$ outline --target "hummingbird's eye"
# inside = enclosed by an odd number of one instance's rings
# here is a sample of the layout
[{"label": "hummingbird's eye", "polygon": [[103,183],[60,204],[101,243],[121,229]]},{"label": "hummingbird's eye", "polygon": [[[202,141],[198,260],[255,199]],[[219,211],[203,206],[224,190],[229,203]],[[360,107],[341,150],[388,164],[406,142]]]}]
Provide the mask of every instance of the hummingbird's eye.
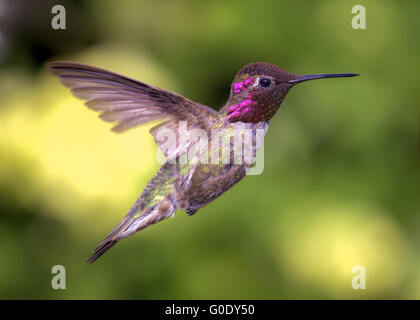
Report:
[{"label": "hummingbird's eye", "polygon": [[262,78],[261,80],[260,78],[259,84],[261,87],[266,88],[270,86],[271,82],[270,80],[266,78]]}]

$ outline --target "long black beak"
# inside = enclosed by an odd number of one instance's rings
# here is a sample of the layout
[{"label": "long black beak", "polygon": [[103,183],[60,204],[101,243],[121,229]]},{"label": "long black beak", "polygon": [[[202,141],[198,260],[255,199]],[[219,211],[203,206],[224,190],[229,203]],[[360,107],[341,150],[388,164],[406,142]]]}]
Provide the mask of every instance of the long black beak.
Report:
[{"label": "long black beak", "polygon": [[318,79],[329,78],[344,77],[348,77],[359,76],[359,74],[353,73],[342,73],[338,74],[324,74],[304,75],[299,75],[301,76],[297,79],[289,80],[288,82],[292,84],[294,84],[305,81]]}]

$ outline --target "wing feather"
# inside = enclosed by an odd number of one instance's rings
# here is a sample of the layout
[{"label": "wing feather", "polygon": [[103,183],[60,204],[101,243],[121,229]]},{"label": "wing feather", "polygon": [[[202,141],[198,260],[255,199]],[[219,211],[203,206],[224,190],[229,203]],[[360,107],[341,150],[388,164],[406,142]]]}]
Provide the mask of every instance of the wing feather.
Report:
[{"label": "wing feather", "polygon": [[193,102],[179,95],[103,69],[71,62],[51,62],[46,65],[51,72],[59,78],[65,86],[69,87],[75,96],[85,101],[89,108],[100,112],[100,118],[105,121],[115,123],[112,131],[123,131],[151,121],[158,120],[187,121],[189,126],[207,129],[207,120],[213,117],[217,117],[216,111],[202,105]]},{"label": "wing feather", "polygon": [[214,121],[219,121],[220,117],[216,111],[204,105],[193,102],[179,95],[118,74],[102,69],[72,62],[51,62],[46,64],[50,71],[59,78],[64,85],[70,88],[75,96],[85,101],[85,105],[92,110],[99,112],[99,116],[103,121],[115,123],[111,130],[115,132],[121,132],[152,121],[161,120],[161,123],[154,127],[150,131],[156,142],[169,159],[177,156],[186,150],[189,144],[171,146],[171,150],[176,152],[169,152],[163,141],[158,141],[157,134],[160,129],[169,129],[175,131],[177,144],[181,144],[178,131],[180,121],[186,121],[188,131],[192,128],[200,128],[208,131]]}]

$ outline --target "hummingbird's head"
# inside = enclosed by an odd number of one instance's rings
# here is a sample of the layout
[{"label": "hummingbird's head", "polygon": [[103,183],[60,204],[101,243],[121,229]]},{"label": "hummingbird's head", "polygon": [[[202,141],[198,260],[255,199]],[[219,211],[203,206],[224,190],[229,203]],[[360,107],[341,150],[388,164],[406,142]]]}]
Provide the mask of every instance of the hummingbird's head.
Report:
[{"label": "hummingbird's head", "polygon": [[261,62],[247,64],[238,72],[232,84],[230,95],[226,111],[229,122],[251,122],[255,123],[269,120],[277,111],[281,103],[290,89],[296,84],[304,81],[323,78],[334,77],[349,77],[359,75],[354,73],[338,74],[297,75],[292,74],[275,65]]}]

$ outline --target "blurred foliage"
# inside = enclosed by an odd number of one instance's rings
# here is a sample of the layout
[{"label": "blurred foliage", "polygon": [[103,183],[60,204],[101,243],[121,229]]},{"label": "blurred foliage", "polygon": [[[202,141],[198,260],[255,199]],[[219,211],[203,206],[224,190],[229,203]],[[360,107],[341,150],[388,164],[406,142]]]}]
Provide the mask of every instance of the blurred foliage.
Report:
[{"label": "blurred foliage", "polygon": [[[367,29],[356,31],[351,28],[353,1],[129,1],[59,1],[67,8],[67,30],[53,31],[50,25],[52,1],[0,1],[0,298],[188,299],[225,298],[241,299],[352,298],[420,298],[420,189],[418,129],[420,96],[417,75],[420,66],[418,32],[420,3],[413,1],[357,1],[367,8]],[[156,148],[146,126],[117,136],[44,69],[43,63],[52,60],[72,60],[110,69],[179,93],[219,109],[226,101],[233,76],[246,62],[261,61],[275,63],[294,73],[358,72],[362,76],[351,79],[325,80],[302,84],[292,90],[271,123],[265,144],[265,167],[262,175],[249,177],[192,217],[187,217],[183,212],[122,242],[92,265],[83,263],[93,248],[121,219],[159,166],[155,160]],[[65,265],[67,272],[67,290],[51,289],[51,267],[58,264]],[[367,290],[353,290],[351,286],[353,265],[365,265]]]}]

